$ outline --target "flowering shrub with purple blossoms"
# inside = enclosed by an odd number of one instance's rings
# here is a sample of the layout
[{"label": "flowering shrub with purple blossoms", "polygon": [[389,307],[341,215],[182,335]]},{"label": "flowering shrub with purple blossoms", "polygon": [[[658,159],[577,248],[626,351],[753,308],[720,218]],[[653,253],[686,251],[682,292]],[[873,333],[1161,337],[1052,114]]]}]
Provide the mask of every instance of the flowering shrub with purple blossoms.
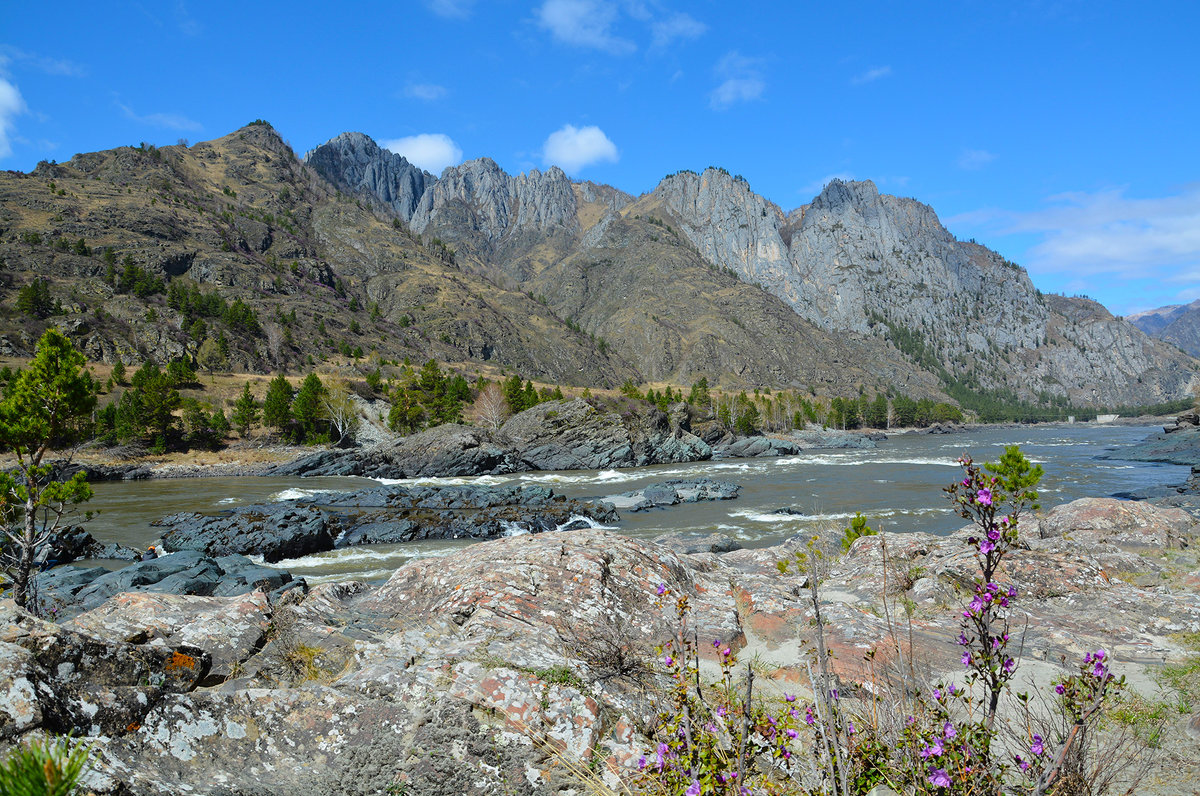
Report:
[{"label": "flowering shrub with purple blossoms", "polygon": [[1028,693],[1012,694],[1016,707],[998,718],[1002,701],[1017,670],[1017,654],[1012,651],[1010,620],[1020,592],[1003,578],[1002,561],[1019,543],[1018,531],[1023,513],[1038,508],[1035,488],[1044,473],[1011,445],[998,462],[977,466],[968,456],[960,460],[964,476],[945,490],[956,511],[978,529],[969,539],[979,568],[969,600],[960,613],[963,685],[941,683],[929,690],[907,681],[888,698],[875,688],[857,696],[856,709],[840,697],[825,642],[818,588],[822,553],[814,543],[796,557],[814,608],[815,639],[808,664],[814,702],[801,706],[789,695],[784,709],[771,712],[753,695],[753,674],[748,670],[744,694],[734,683],[734,655],[719,641],[715,643],[723,680],[705,690],[699,679],[696,641],[687,639],[687,598],[676,599],[677,637],[662,649],[662,663],[672,683],[671,703],[659,716],[657,747],[643,758],[638,783],[641,793],[724,794],[863,794],[880,784],[900,792],[926,794],[1097,794],[1103,787],[1081,786],[1086,743],[1105,705],[1124,684],[1110,673],[1108,653],[1102,649],[1086,655],[1077,672],[1058,679],[1042,703],[1055,720],[1036,719]]},{"label": "flowering shrub with purple blossoms", "polygon": [[[788,696],[779,710],[768,710],[763,700],[754,700],[752,671],[748,668],[745,685],[735,682],[736,653],[718,638],[710,642],[722,674],[718,683],[706,686],[699,677],[699,643],[694,634],[689,635],[687,596],[675,597],[676,636],[658,649],[659,662],[670,683],[669,693],[658,717],[656,746],[639,758],[637,784],[641,793],[736,796],[747,794],[790,794],[784,786],[798,745],[802,715],[793,696]],[[657,591],[662,601],[672,596],[664,584]]]}]

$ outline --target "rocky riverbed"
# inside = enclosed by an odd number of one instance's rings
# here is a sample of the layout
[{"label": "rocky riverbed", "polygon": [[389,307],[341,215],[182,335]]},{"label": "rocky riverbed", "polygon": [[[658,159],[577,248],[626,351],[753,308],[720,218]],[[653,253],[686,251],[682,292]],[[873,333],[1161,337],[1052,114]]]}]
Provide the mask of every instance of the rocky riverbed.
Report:
[{"label": "rocky riverbed", "polygon": [[[284,589],[268,582],[240,590],[181,595],[143,589],[135,570],[125,570],[129,590],[110,594],[55,625],[0,603],[0,739],[10,744],[32,733],[75,731],[94,743],[96,764],[87,784],[98,794],[357,794],[403,792],[426,795],[585,793],[581,778],[599,777],[614,785],[640,755],[655,692],[652,647],[669,633],[669,606],[657,606],[660,583],[689,598],[698,636],[722,639],[758,668],[763,695],[800,689],[805,677],[797,645],[811,636],[812,607],[796,579],[778,575],[775,562],[791,555],[805,539],[753,551],[667,539],[662,545],[591,528],[502,538],[470,546],[446,558],[411,561],[379,587],[356,582]],[[1144,667],[1187,654],[1178,634],[1200,631],[1200,582],[1195,521],[1181,510],[1108,499],[1085,499],[1061,506],[1023,524],[1022,545],[1009,558],[1006,576],[1019,588],[1018,621],[1023,630],[1021,670],[1045,678],[1058,661],[1104,645],[1123,670],[1145,685]],[[833,561],[821,588],[821,604],[841,680],[848,690],[868,677],[862,655],[872,648],[887,659],[900,600],[911,601],[911,624],[902,627],[903,644],[923,673],[957,672],[956,610],[975,565],[963,532],[944,537],[915,533],[864,537]],[[205,555],[187,550],[145,564],[205,566]],[[1166,775],[1184,784],[1196,771],[1196,755],[1175,760]],[[1170,732],[1181,731],[1196,717],[1176,715]]]}]

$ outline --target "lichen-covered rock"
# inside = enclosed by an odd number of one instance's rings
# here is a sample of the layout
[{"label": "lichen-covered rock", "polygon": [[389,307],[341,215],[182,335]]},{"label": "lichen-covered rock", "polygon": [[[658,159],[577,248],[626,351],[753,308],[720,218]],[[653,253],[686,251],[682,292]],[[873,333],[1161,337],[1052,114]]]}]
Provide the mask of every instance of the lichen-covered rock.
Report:
[{"label": "lichen-covered rock", "polygon": [[207,681],[219,682],[231,676],[237,667],[261,647],[270,624],[271,607],[263,591],[228,597],[208,597],[140,592],[121,593],[107,600],[96,608],[78,615],[63,623],[63,627],[93,636],[167,648],[183,646],[204,650],[212,659]]},{"label": "lichen-covered rock", "polygon": [[76,632],[39,620],[7,601],[0,601],[0,739],[37,728],[52,732],[91,735],[116,735],[132,731],[165,695],[190,691],[206,676],[211,662],[207,653],[190,647],[151,647],[106,639]]}]

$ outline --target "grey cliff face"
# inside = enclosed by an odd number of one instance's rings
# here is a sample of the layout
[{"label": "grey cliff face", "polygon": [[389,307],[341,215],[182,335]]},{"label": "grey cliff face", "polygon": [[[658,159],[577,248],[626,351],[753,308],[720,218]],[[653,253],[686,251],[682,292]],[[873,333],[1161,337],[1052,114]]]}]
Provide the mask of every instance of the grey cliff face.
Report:
[{"label": "grey cliff face", "polygon": [[535,169],[515,177],[508,174],[489,158],[479,158],[445,170],[441,179],[423,195],[409,223],[415,231],[422,232],[445,216],[452,214],[456,206],[465,211],[474,231],[491,243],[518,231],[548,231],[554,228],[563,228],[571,232],[578,230],[576,197],[570,181],[560,168],[552,167],[544,173]]},{"label": "grey cliff face", "polygon": [[418,168],[399,155],[379,147],[374,140],[361,133],[346,132],[309,152],[304,160],[330,182],[350,192],[365,190],[377,197],[406,221],[410,220],[421,196],[438,181],[435,176]]},{"label": "grey cliff face", "polygon": [[1086,307],[1041,296],[1023,269],[983,246],[958,240],[942,226],[932,208],[915,200],[880,194],[872,182],[831,181],[812,203],[788,214],[753,192],[745,181],[711,167],[702,174],[685,172],[666,178],[652,195],[679,220],[681,230],[708,260],[770,290],[806,319],[826,330],[885,335],[889,324],[918,336],[952,375],[990,389],[1011,389],[1028,398],[1047,393],[1087,403],[1140,403],[1182,396],[1196,377],[1190,360],[1091,303]]}]

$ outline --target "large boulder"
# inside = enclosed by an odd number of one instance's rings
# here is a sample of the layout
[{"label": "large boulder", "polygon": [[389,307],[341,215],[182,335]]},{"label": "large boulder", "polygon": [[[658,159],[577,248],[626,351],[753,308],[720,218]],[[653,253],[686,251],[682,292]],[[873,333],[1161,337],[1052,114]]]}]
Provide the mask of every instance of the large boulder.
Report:
[{"label": "large boulder", "polygon": [[290,501],[276,503],[245,506],[222,515],[212,516],[192,512],[169,515],[152,524],[168,529],[163,533],[162,544],[167,551],[196,550],[214,556],[239,555],[261,555],[268,563],[334,549],[334,541],[324,513],[312,506],[300,505]]},{"label": "large boulder", "polygon": [[1039,522],[1038,533],[1042,539],[1069,536],[1079,541],[1107,542],[1123,547],[1162,549],[1187,547],[1196,536],[1196,521],[1186,512],[1177,508],[1161,508],[1147,503],[1104,498],[1085,498],[1052,508]]}]

